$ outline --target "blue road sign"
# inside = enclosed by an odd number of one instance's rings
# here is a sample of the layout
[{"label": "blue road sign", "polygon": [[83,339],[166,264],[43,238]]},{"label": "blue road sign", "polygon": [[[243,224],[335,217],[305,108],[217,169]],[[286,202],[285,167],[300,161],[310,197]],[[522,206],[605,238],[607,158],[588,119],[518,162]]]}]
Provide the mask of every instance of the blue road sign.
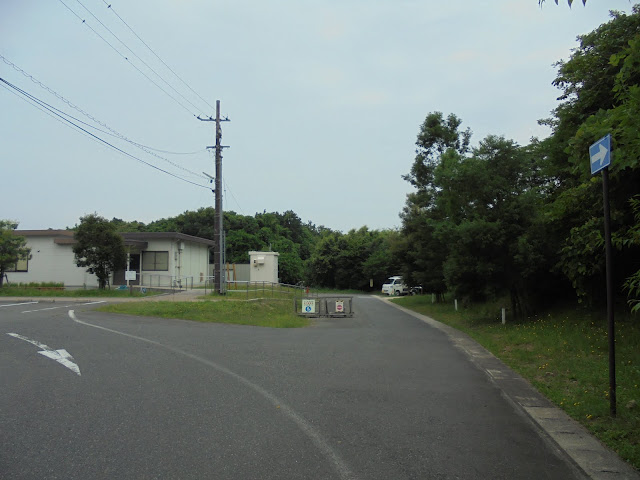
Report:
[{"label": "blue road sign", "polygon": [[590,162],[591,166],[591,173],[594,174],[609,166],[611,162],[611,135],[608,134],[591,145],[589,149]]}]

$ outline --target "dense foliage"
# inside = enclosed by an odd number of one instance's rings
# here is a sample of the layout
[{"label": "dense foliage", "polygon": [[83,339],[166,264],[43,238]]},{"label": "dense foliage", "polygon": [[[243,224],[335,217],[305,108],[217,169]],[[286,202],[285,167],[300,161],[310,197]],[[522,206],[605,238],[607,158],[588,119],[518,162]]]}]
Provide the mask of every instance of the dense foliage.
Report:
[{"label": "dense foliage", "polygon": [[30,250],[26,245],[26,238],[13,233],[17,229],[18,223],[8,220],[0,220],[0,287],[2,287],[6,272],[14,269],[19,260],[27,260],[31,258]]},{"label": "dense foliage", "polygon": [[404,244],[398,254],[403,258],[406,276],[422,281],[431,291],[451,290],[464,299],[481,300],[509,293],[516,315],[543,295],[547,300],[566,296],[567,286],[571,285],[580,300],[601,301],[604,294],[604,245],[601,177],[590,174],[588,146],[609,132],[613,139],[614,160],[610,168],[610,194],[613,242],[616,247],[614,270],[617,293],[626,290],[637,297],[640,287],[639,215],[640,187],[640,137],[637,130],[640,120],[640,14],[637,6],[630,15],[613,12],[611,21],[579,39],[579,44],[568,61],[557,63],[558,75],[554,83],[563,93],[551,119],[542,121],[553,129],[551,136],[543,141],[532,140],[531,145],[521,146],[501,137],[489,136],[470,149],[470,130],[460,130],[461,121],[454,115],[444,116],[437,111],[428,115],[418,134],[416,159],[406,178],[417,191],[409,195],[402,215]]},{"label": "dense foliage", "polygon": [[[396,265],[392,262],[390,250],[393,241],[398,241],[398,232],[369,230],[365,227],[344,234],[321,226],[317,227],[310,222],[305,223],[292,211],[270,213],[265,212],[247,216],[230,211],[224,213],[224,225],[226,248],[226,261],[230,263],[249,263],[248,251],[279,251],[279,274],[282,283],[293,284],[301,283],[333,288],[369,289],[371,279],[378,290],[386,278],[395,271]],[[115,218],[110,221],[119,232],[148,231],[177,232],[214,240],[214,219],[215,211],[211,206],[193,211],[188,211],[175,217],[158,220],[145,225],[139,222],[126,222]]]},{"label": "dense foliage", "polygon": [[77,267],[88,267],[87,271],[96,275],[100,290],[105,288],[112,273],[118,269],[123,268],[126,260],[126,256],[122,237],[118,234],[114,225],[107,220],[95,214],[90,214],[80,218],[80,224],[75,228],[74,237],[76,242],[73,246]]},{"label": "dense foliage", "polygon": [[[309,223],[305,223],[292,211],[269,213],[258,213],[253,216],[246,216],[230,211],[224,213],[224,225],[226,249],[226,263],[249,263],[249,251],[279,251],[279,271],[281,282],[291,284],[302,282],[307,278],[305,269],[316,241],[323,229]],[[126,222],[115,218],[111,221],[119,231],[177,232],[213,240],[215,211],[212,206],[192,211],[187,211],[175,217],[157,220],[146,225],[139,222]]]},{"label": "dense foliage", "polygon": [[[640,311],[640,178],[640,134],[640,10],[635,6],[631,15],[612,12],[612,20],[580,38],[569,60],[557,62],[558,73],[554,83],[560,90],[559,104],[548,119],[539,121],[551,127],[551,135],[544,140],[532,139],[529,145],[519,145],[503,136],[489,135],[472,146],[470,129],[462,129],[462,120],[453,114],[429,113],[418,131],[416,157],[405,178],[413,188],[401,213],[402,229],[379,231],[365,227],[345,233],[305,223],[292,211],[245,216],[225,211],[226,254],[228,262],[246,263],[248,251],[270,249],[280,252],[281,281],[337,288],[370,289],[371,279],[376,290],[389,275],[402,274],[413,284],[422,284],[425,290],[440,295],[448,290],[464,301],[480,301],[508,294],[514,314],[524,313],[534,304],[568,298],[574,292],[579,301],[604,302],[604,244],[601,176],[590,174],[588,146],[609,132],[612,136],[614,156],[609,168],[615,289],[621,299],[629,294],[632,307]],[[111,221],[121,230],[175,231],[212,239],[214,212],[211,207],[146,224]]]}]

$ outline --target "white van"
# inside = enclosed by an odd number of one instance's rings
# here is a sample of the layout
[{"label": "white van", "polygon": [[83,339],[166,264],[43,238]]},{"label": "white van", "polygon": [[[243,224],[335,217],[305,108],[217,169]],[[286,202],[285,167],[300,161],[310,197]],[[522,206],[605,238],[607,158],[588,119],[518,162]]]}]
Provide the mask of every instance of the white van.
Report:
[{"label": "white van", "polygon": [[409,293],[409,290],[406,284],[405,284],[402,276],[392,276],[383,284],[381,292],[390,296],[393,295],[405,295]]}]

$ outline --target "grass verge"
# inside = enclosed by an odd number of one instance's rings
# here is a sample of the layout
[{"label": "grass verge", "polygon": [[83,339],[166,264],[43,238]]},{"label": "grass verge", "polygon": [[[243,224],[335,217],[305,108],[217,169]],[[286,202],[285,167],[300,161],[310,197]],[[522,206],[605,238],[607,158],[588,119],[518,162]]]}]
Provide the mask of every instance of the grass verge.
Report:
[{"label": "grass verge", "polygon": [[190,302],[139,302],[109,305],[98,308],[98,311],[123,314],[181,319],[205,322],[234,324],[276,328],[291,328],[304,327],[309,324],[309,320],[298,316],[293,312],[292,302],[273,299],[258,300],[249,302],[228,300],[216,301]]},{"label": "grass verge", "polygon": [[98,289],[74,289],[68,290],[61,287],[42,287],[20,286],[5,286],[0,289],[0,296],[11,297],[22,297],[26,296],[31,297],[143,297],[151,295],[155,295],[158,293],[148,290],[146,294],[142,294],[139,290],[134,290],[131,294],[128,290],[106,289],[102,290]]},{"label": "grass verge", "polygon": [[[304,298],[310,296],[316,296],[319,294],[354,295],[363,293],[362,291],[352,290],[342,290],[324,289],[312,287],[304,288],[299,288],[285,285],[271,284],[264,285],[258,282],[250,284],[244,284],[230,285],[227,290],[226,297],[241,300],[261,299],[264,298],[283,299]],[[207,293],[207,297],[218,298],[226,298],[213,291],[212,293]]]},{"label": "grass verge", "polygon": [[541,392],[637,469],[640,468],[640,316],[631,316],[625,312],[616,315],[616,357],[617,417],[612,419],[609,412],[608,342],[606,314],[579,308],[564,308],[551,311],[543,315],[501,325],[499,306],[488,305],[465,308],[455,312],[452,304],[431,304],[431,296],[416,296],[393,300],[398,304],[465,332],[529,381]]}]

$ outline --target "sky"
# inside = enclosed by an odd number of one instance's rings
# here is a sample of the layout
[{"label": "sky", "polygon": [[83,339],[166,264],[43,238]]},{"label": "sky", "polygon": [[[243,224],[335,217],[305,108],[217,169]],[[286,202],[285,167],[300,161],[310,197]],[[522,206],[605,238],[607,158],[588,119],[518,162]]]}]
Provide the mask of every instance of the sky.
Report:
[{"label": "sky", "polygon": [[571,9],[564,0],[557,5],[549,0],[540,8],[537,0],[486,0],[445,2],[438,0],[83,0],[0,0],[0,78],[9,84],[0,82],[0,218],[18,221],[20,229],[73,228],[86,213],[146,223],[215,204],[211,186],[203,172],[214,176],[214,156],[206,147],[215,145],[214,122],[199,121],[196,116],[215,117],[216,100],[221,102],[223,145],[223,208],[244,215],[292,210],[304,221],[345,232],[353,228],[386,229],[401,227],[400,213],[412,188],[403,178],[414,162],[416,137],[425,118],[431,112],[455,113],[473,132],[473,145],[489,135],[500,135],[526,146],[532,137],[545,138],[550,131],[537,123],[555,108],[560,91],[551,84],[557,73],[556,61],[568,59],[579,35],[586,34],[609,20],[609,9],[630,13],[633,4],[626,0],[588,0],[585,7],[577,0]]}]

